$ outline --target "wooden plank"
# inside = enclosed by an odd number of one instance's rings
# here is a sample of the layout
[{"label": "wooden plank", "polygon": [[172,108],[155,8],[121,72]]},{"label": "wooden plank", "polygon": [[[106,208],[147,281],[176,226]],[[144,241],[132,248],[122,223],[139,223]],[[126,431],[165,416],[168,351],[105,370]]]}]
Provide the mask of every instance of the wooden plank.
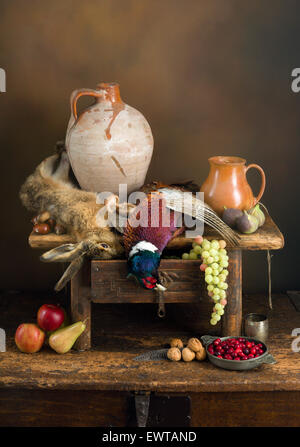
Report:
[{"label": "wooden plank", "polygon": [[300,311],[300,291],[287,291],[287,294],[294,306],[297,311]]},{"label": "wooden plank", "polygon": [[76,342],[75,344],[75,348],[80,351],[83,350],[90,349],[91,345],[91,311],[90,290],[89,286],[90,280],[90,262],[86,261],[82,267],[71,281],[71,311],[72,321],[81,321],[85,322],[86,326],[86,330]]},{"label": "wooden plank", "polygon": [[[275,250],[283,248],[284,244],[284,237],[270,216],[266,216],[266,223],[254,233],[249,235],[243,234],[239,234],[240,238],[239,248],[243,250]],[[76,241],[69,235],[64,235],[58,236],[54,234],[42,235],[30,234],[29,239],[29,244],[32,248],[45,250],[53,248],[66,243],[72,243]],[[186,238],[183,234],[179,237],[175,238],[169,243],[167,248],[173,250],[183,250],[188,249],[191,245],[194,239]],[[209,239],[221,239],[221,236],[217,233],[213,231],[208,227],[205,227],[205,231],[204,235]]]},{"label": "wooden plank", "polygon": [[[92,301],[98,303],[157,303],[157,295],[155,291],[147,290],[137,286],[134,280],[130,281],[126,278],[128,273],[126,260],[107,260],[103,261],[97,260],[91,260],[91,293]],[[164,296],[166,303],[193,302],[199,302],[204,294],[204,282],[199,267],[202,261],[191,261],[171,260],[163,259],[160,266],[160,270],[169,273],[174,273],[177,277],[174,281],[169,284]]]},{"label": "wooden plank", "polygon": [[60,390],[2,390],[0,392],[0,426],[5,427],[102,427],[107,426],[122,427],[126,426],[128,415],[127,401],[128,399],[128,393],[113,392],[78,391]]},{"label": "wooden plank", "polygon": [[191,427],[197,427],[199,426],[204,427],[299,427],[300,423],[300,392],[272,391],[274,392],[254,392],[214,393],[205,393],[191,394]]},{"label": "wooden plank", "polygon": [[73,243],[75,242],[74,238],[70,235],[66,234],[62,235],[57,235],[53,233],[50,233],[46,235],[39,235],[32,233],[29,236],[29,244],[31,248],[37,249],[48,250],[67,243]]},{"label": "wooden plank", "polygon": [[[135,410],[134,405],[130,405],[130,394],[126,392],[121,392],[73,390],[39,390],[1,389],[0,394],[0,427],[122,427],[126,427],[130,419],[135,420]],[[189,393],[191,413],[190,427],[300,427],[300,391],[286,391],[254,392],[215,392]],[[150,409],[152,413],[156,410],[156,416],[160,413],[161,407],[153,408],[153,394],[150,401]],[[157,426],[160,422],[152,419],[155,423],[147,426]],[[183,394],[176,393],[171,396],[182,396]]]},{"label": "wooden plank", "polygon": [[[300,370],[299,353],[292,351],[291,344],[294,339],[291,335],[293,328],[299,327],[299,314],[294,309],[286,295],[273,295],[273,311],[269,311],[267,299],[261,295],[245,297],[243,305],[245,314],[253,311],[268,315],[270,324],[269,349],[277,361],[275,365],[263,365],[255,370],[240,372],[222,370],[215,367],[209,362],[175,363],[169,361],[149,362],[137,362],[133,359],[138,354],[163,347],[172,337],[179,337],[186,343],[189,337],[204,335],[203,330],[197,331],[187,330],[184,326],[184,313],[178,315],[178,320],[174,319],[167,308],[167,316],[163,321],[156,316],[156,306],[148,304],[110,305],[93,306],[93,349],[85,352],[72,351],[64,355],[59,355],[45,346],[41,352],[32,355],[20,353],[16,347],[13,339],[17,323],[33,321],[40,305],[46,302],[60,303],[65,306],[64,296],[56,295],[31,294],[1,295],[0,306],[0,326],[6,330],[8,343],[7,352],[0,354],[0,389],[63,390],[150,391],[163,392],[197,393],[287,391],[300,391]],[[195,320],[200,317],[194,315]]]},{"label": "wooden plank", "polygon": [[241,335],[242,325],[242,251],[239,249],[233,249],[228,251],[229,255],[229,267],[228,284],[229,286],[227,292],[227,304],[225,309],[225,313],[222,319],[222,336],[232,336]]}]

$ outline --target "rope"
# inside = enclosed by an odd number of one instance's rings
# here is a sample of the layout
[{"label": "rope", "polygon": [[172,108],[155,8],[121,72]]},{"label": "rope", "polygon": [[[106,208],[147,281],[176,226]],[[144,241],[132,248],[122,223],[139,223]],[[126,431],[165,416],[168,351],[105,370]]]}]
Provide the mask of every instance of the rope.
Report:
[{"label": "rope", "polygon": [[271,259],[273,255],[270,255],[270,251],[268,250],[267,251],[268,272],[268,298],[269,306],[271,310],[273,309],[272,298],[272,290],[271,273]]}]

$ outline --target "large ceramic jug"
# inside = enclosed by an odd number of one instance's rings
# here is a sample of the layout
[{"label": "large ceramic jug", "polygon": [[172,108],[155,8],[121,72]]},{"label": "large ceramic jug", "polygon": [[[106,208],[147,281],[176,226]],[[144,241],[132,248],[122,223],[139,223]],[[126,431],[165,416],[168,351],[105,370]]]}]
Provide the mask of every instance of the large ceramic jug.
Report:
[{"label": "large ceramic jug", "polygon": [[[220,215],[224,212],[224,207],[244,210],[248,210],[254,206],[260,199],[264,193],[265,185],[265,175],[263,169],[259,166],[255,164],[246,165],[246,160],[239,157],[227,156],[216,156],[209,158],[210,168],[209,175],[201,187],[200,191],[204,193],[204,201],[209,205]],[[262,180],[261,187],[258,196],[254,197],[252,190],[247,181],[246,174],[250,168],[255,168],[259,170]]]},{"label": "large ceramic jug", "polygon": [[[97,192],[108,191],[114,193],[119,193],[119,184],[127,184],[129,193],[138,189],[143,185],[151,159],[153,150],[153,138],[150,126],[142,114],[122,101],[119,90],[119,85],[115,83],[100,83],[96,89],[83,89],[75,90],[71,95],[71,114],[66,137],[66,148],[75,175],[82,189]],[[82,96],[90,96],[95,98],[95,103],[86,109],[78,117],[77,112],[77,101]]]}]

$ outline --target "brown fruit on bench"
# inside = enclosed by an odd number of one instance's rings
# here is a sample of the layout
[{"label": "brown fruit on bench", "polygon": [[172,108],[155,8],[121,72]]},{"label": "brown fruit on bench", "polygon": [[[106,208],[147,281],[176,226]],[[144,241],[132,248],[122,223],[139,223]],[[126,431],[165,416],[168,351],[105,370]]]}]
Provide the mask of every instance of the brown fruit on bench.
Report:
[{"label": "brown fruit on bench", "polygon": [[194,360],[195,356],[195,352],[194,352],[189,348],[187,347],[182,350],[182,358],[185,362],[189,362],[193,360]]}]

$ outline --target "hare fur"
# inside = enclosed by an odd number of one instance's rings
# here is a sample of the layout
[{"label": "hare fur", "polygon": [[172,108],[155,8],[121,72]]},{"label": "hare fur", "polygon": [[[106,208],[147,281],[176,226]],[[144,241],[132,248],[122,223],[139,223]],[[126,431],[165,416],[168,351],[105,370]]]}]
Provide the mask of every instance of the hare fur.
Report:
[{"label": "hare fur", "polygon": [[70,274],[64,279],[63,284],[59,284],[55,289],[59,290],[77,272],[81,265],[85,256],[91,256],[103,259],[110,259],[119,257],[125,252],[120,242],[120,237],[113,228],[109,227],[99,212],[106,205],[97,203],[97,194],[79,189],[71,179],[70,172],[70,165],[67,154],[64,150],[61,154],[55,154],[43,160],[26,180],[20,189],[20,198],[23,204],[28,210],[38,214],[46,212],[59,224],[66,228],[67,232],[74,237],[76,243],[63,245],[53,249],[42,255],[41,260],[47,262],[72,262],[69,268]]}]

